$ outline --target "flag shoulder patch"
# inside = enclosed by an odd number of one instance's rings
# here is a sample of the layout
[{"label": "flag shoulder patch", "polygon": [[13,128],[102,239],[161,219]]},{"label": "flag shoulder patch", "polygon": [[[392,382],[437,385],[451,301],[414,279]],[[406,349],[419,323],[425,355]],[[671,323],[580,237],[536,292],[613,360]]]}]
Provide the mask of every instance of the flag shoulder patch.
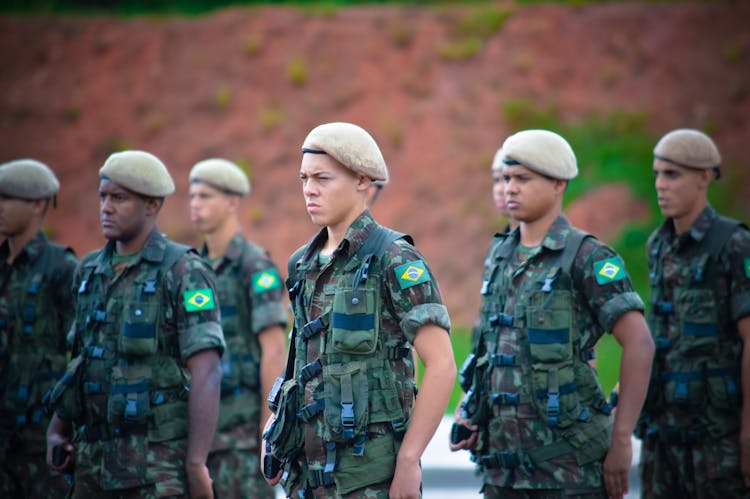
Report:
[{"label": "flag shoulder patch", "polygon": [[401,289],[407,289],[415,285],[431,281],[431,276],[423,260],[417,260],[400,265],[394,269],[395,274],[398,280]]},{"label": "flag shoulder patch", "polygon": [[624,264],[619,257],[614,257],[594,262],[594,273],[598,284],[602,285],[618,281],[626,278],[627,275],[624,269]]},{"label": "flag shoulder patch", "polygon": [[281,279],[276,269],[270,268],[252,275],[252,284],[254,292],[261,293],[269,291],[280,287],[281,283]]},{"label": "flag shoulder patch", "polygon": [[216,307],[213,292],[210,288],[201,288],[203,289],[189,290],[184,292],[183,294],[185,310],[188,312],[197,311],[210,310]]}]

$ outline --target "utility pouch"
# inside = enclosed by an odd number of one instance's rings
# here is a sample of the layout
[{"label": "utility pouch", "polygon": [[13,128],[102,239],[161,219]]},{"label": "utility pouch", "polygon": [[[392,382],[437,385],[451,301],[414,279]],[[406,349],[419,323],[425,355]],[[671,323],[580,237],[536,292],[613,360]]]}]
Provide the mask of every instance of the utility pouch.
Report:
[{"label": "utility pouch", "polygon": [[353,454],[348,447],[337,451],[337,458],[336,467],[333,473],[337,489],[337,493],[343,495],[362,488],[392,479],[395,472],[396,457],[398,453],[397,443],[391,432],[377,438],[365,440],[364,454],[360,456]]},{"label": "utility pouch", "polygon": [[709,403],[715,408],[728,411],[733,410],[739,410],[741,403],[741,387],[739,381],[739,367],[715,367],[713,368],[706,368],[705,372]]},{"label": "utility pouch", "polygon": [[150,366],[136,366],[120,365],[112,367],[108,399],[108,411],[107,419],[109,424],[113,426],[130,425],[138,425],[146,423],[149,414],[150,402],[149,398],[150,382],[152,378]]},{"label": "utility pouch", "polygon": [[290,454],[300,448],[303,443],[303,425],[297,421],[298,399],[298,385],[296,379],[290,379],[283,383],[276,416],[274,420],[266,431],[263,436],[273,456],[282,461]]},{"label": "utility pouch", "polygon": [[323,365],[324,397],[325,401],[324,414],[325,427],[323,433],[323,440],[329,442],[349,442],[356,436],[364,435],[368,414],[368,391],[367,364],[363,361],[352,361],[345,364]]},{"label": "utility pouch", "polygon": [[718,329],[717,307],[713,290],[696,289],[694,290],[687,290],[677,293],[676,307],[680,325],[680,330],[682,337],[675,345],[680,356],[691,357],[713,355],[717,339]]},{"label": "utility pouch", "polygon": [[118,339],[118,347],[120,352],[127,355],[150,355],[156,353],[157,349],[157,325],[158,305],[152,304],[148,302],[134,302],[125,305],[123,322],[120,335]]},{"label": "utility pouch", "polygon": [[332,352],[361,355],[366,355],[374,352],[378,344],[378,321],[376,315],[376,310],[378,294],[376,289],[367,288],[345,290],[337,292],[334,297],[330,323],[329,342]]}]

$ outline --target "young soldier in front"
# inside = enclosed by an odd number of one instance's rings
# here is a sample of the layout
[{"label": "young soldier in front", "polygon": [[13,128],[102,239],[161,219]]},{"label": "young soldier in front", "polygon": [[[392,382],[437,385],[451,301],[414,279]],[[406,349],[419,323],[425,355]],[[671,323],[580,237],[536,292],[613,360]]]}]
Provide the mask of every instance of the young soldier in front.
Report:
[{"label": "young soldier in front", "polygon": [[47,498],[50,494],[63,496],[68,485],[61,474],[51,471],[46,465],[46,444],[44,435],[49,419],[42,406],[43,395],[63,373],[67,360],[66,334],[73,318],[73,310],[69,290],[77,262],[72,250],[49,241],[42,230],[44,216],[59,189],[59,183],[53,172],[43,163],[30,159],[20,159],[0,165],[0,235],[6,238],[0,246],[0,497]]},{"label": "young soldier in front", "polygon": [[707,189],[714,177],[718,178],[721,159],[717,147],[707,135],[696,130],[680,129],[666,134],[655,146],[653,167],[658,204],[666,220],[650,237],[648,251],[652,295],[649,324],[657,346],[650,387],[639,430],[643,443],[640,468],[643,496],[657,498],[690,497],[750,497],[750,231],[737,221],[719,215],[707,202]]},{"label": "young soldier in front", "polygon": [[[47,460],[54,470],[74,473],[72,497],[114,499],[169,497],[213,498],[206,460],[214,435],[219,403],[221,372],[219,359],[224,347],[212,271],[193,250],[168,240],[156,227],[156,219],[166,197],[174,191],[173,181],[162,161],[143,151],[125,151],[111,155],[100,169],[99,208],[102,231],[108,241],[105,247],[86,256],[77,268],[72,287],[78,297],[72,329],[73,356],[65,374],[51,392],[50,403],[55,412],[47,432]],[[56,463],[55,446],[73,454]]]},{"label": "young soldier in front", "polygon": [[[525,130],[509,137],[502,146],[506,201],[511,215],[521,224],[493,249],[485,279],[472,393],[464,401],[464,416],[478,427],[478,432],[460,444],[475,450],[484,478],[483,494],[488,498],[622,497],[628,488],[628,476],[632,458],[631,435],[645,395],[653,346],[643,315],[643,303],[632,288],[619,255],[593,237],[570,226],[561,212],[563,195],[569,180],[577,175],[576,158],[568,143],[559,135],[545,130]],[[605,331],[610,331],[622,346],[620,401],[613,421],[588,354]]]},{"label": "young soldier in front", "polygon": [[271,415],[265,400],[275,380],[284,367],[285,335],[287,312],[282,303],[284,288],[275,266],[264,249],[246,239],[240,228],[239,213],[242,197],[250,192],[250,183],[244,172],[235,164],[224,159],[215,158],[199,161],[190,171],[190,219],[206,239],[200,253],[214,268],[221,309],[222,327],[227,347],[222,357],[222,398],[216,436],[208,461],[217,496],[229,498],[274,498],[274,490],[262,478],[260,466],[260,430]]},{"label": "young soldier in front", "polygon": [[[360,127],[346,123],[328,123],[313,129],[304,141],[300,175],[307,211],[315,224],[323,227],[316,237],[291,257],[289,287],[295,315],[294,341],[277,413],[264,436],[273,455],[284,459],[284,487],[289,495],[330,498],[419,498],[421,482],[420,457],[442,418],[455,377],[455,364],[448,333],[450,325],[447,310],[441,302],[438,287],[423,257],[402,235],[378,225],[366,208],[366,194],[375,181],[387,182],[388,174],[381,152],[372,137]],[[415,402],[413,346],[425,366],[422,384]],[[278,482],[280,474],[269,473],[272,483]]]}]

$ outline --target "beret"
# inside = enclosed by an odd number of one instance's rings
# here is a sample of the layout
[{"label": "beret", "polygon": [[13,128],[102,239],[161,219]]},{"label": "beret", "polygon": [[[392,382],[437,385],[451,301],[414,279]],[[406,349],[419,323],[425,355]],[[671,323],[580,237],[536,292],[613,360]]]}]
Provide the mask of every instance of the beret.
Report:
[{"label": "beret", "polygon": [[676,129],[663,136],[656,145],[653,152],[655,158],[691,168],[706,169],[718,168],[721,163],[721,157],[718,149],[713,140],[703,132],[692,129]]},{"label": "beret", "polygon": [[58,192],[60,185],[58,179],[48,166],[34,159],[17,159],[0,165],[0,194],[11,197],[31,200],[49,198],[53,196]]},{"label": "beret", "polygon": [[189,179],[191,183],[199,182],[207,184],[218,189],[242,196],[248,194],[251,188],[249,180],[243,170],[234,163],[225,159],[217,158],[213,158],[200,161],[193,166],[189,175]]},{"label": "beret", "polygon": [[503,160],[504,152],[502,148],[499,148],[496,152],[493,158],[491,168],[492,171],[498,171],[502,170],[503,164]]},{"label": "beret", "polygon": [[388,170],[381,152],[377,144],[371,135],[361,127],[350,123],[335,122],[320,125],[313,129],[308,135],[304,141],[302,148],[302,153],[324,153],[329,155],[349,169],[385,184],[388,180]]},{"label": "beret", "polygon": [[173,180],[164,164],[156,156],[144,151],[128,150],[111,154],[99,171],[99,177],[109,179],[121,186],[139,194],[150,197],[164,197],[173,193],[175,189]]},{"label": "beret", "polygon": [[578,173],[576,157],[569,143],[562,136],[547,130],[533,129],[518,132],[508,137],[502,145],[502,161],[504,165],[510,165],[519,164],[544,175],[557,179],[568,180],[576,177]]}]

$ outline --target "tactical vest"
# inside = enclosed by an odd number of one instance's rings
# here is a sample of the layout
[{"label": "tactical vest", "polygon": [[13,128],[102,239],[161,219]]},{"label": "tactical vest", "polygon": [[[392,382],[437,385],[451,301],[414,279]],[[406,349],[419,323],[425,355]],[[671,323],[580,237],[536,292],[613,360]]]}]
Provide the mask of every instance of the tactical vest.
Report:
[{"label": "tactical vest", "polygon": [[[4,370],[3,403],[3,409],[13,415],[15,428],[20,429],[30,423],[42,424],[44,417],[42,398],[47,391],[64,372],[66,363],[66,347],[64,339],[66,324],[61,324],[60,316],[50,312],[65,304],[54,303],[53,295],[60,290],[52,290],[52,277],[59,265],[73,250],[48,241],[24,278],[21,288],[25,291],[22,297],[15,296],[9,297],[13,302],[9,311],[10,316],[0,316],[0,334],[8,336],[11,353],[5,352],[6,366]],[[43,444],[45,436],[37,430],[31,436],[36,443]]]},{"label": "tactical vest", "polygon": [[[609,446],[611,425],[610,408],[603,395],[598,381],[588,363],[592,357],[590,348],[583,348],[581,333],[574,328],[577,321],[573,299],[574,284],[571,269],[581,244],[590,235],[571,227],[563,249],[544,262],[548,270],[541,277],[523,284],[522,299],[515,302],[515,307],[506,307],[504,290],[511,285],[503,270],[515,253],[517,240],[509,238],[500,241],[485,271],[482,289],[483,300],[475,347],[471,378],[464,375],[463,387],[469,390],[463,406],[464,415],[481,428],[475,460],[483,469],[504,468],[532,472],[535,467],[548,469],[547,461],[572,452],[580,466],[603,458]],[[526,417],[536,419],[541,427],[546,427],[553,440],[545,445],[514,450],[499,449],[491,441],[504,441],[504,435],[495,433],[493,421],[516,416],[501,412],[509,406],[528,407]],[[501,335],[511,335],[519,346],[518,354],[501,351]],[[509,390],[508,378],[513,386]]]},{"label": "tactical vest", "polygon": [[190,375],[177,362],[180,354],[176,328],[170,322],[170,312],[163,306],[164,276],[174,264],[191,249],[168,240],[162,261],[156,262],[141,259],[136,267],[125,269],[125,273],[138,272],[130,287],[123,290],[118,282],[125,274],[120,275],[105,291],[102,275],[96,272],[101,250],[84,260],[81,265],[82,279],[78,291],[76,313],[76,356],[69,365],[65,375],[50,394],[50,404],[64,417],[79,425],[77,437],[87,441],[101,441],[136,436],[136,441],[161,442],[187,436],[187,395]]},{"label": "tactical vest", "polygon": [[227,346],[221,358],[221,366],[223,374],[221,388],[221,402],[217,430],[228,430],[246,422],[257,426],[260,415],[260,368],[261,350],[257,336],[252,333],[252,306],[247,297],[247,283],[236,278],[251,275],[252,271],[249,267],[257,256],[247,255],[248,248],[244,247],[239,260],[238,275],[230,270],[216,273],[216,283],[221,309],[222,328]]},{"label": "tactical vest", "polygon": [[[649,245],[650,284],[652,291],[649,324],[655,340],[656,350],[648,396],[644,407],[646,435],[657,438],[666,443],[679,444],[697,440],[705,430],[712,439],[739,431],[739,418],[737,414],[741,407],[740,360],[742,346],[736,327],[727,308],[720,307],[719,303],[730,304],[729,285],[719,273],[718,258],[735,230],[743,225],[738,221],[717,215],[687,267],[681,269],[670,300],[663,287],[662,247],[659,239]],[[661,428],[649,423],[668,407],[694,416],[695,424],[689,428]],[[669,324],[676,324],[670,332]]]},{"label": "tactical vest", "polygon": [[[376,225],[354,259],[350,259],[345,269],[349,284],[336,286],[330,306],[319,317],[309,320],[304,300],[305,278],[316,253],[310,244],[297,251],[290,260],[288,287],[295,318],[292,349],[295,378],[290,373],[289,364],[276,419],[265,435],[270,451],[278,450],[277,441],[281,433],[295,436],[297,448],[283,443],[276,457],[285,460],[286,471],[282,483],[289,494],[299,486],[302,490],[335,484],[340,495],[363,487],[388,480],[393,476],[400,439],[406,429],[413,405],[414,379],[397,375],[404,369],[393,369],[400,363],[411,360],[411,347],[407,344],[396,344],[380,330],[380,317],[383,300],[382,292],[385,268],[380,258],[396,239],[404,238],[411,243],[410,237]],[[323,469],[298,469],[295,478],[295,458],[304,442],[305,426],[310,423],[324,443],[325,465]],[[322,379],[314,394],[314,401],[305,405],[304,393],[306,384],[319,375]],[[308,344],[318,341],[320,358],[308,361]],[[373,425],[387,429],[384,435],[374,438],[369,437]],[[321,424],[311,423],[322,414]],[[289,406],[296,408],[296,414],[289,414]]]}]

